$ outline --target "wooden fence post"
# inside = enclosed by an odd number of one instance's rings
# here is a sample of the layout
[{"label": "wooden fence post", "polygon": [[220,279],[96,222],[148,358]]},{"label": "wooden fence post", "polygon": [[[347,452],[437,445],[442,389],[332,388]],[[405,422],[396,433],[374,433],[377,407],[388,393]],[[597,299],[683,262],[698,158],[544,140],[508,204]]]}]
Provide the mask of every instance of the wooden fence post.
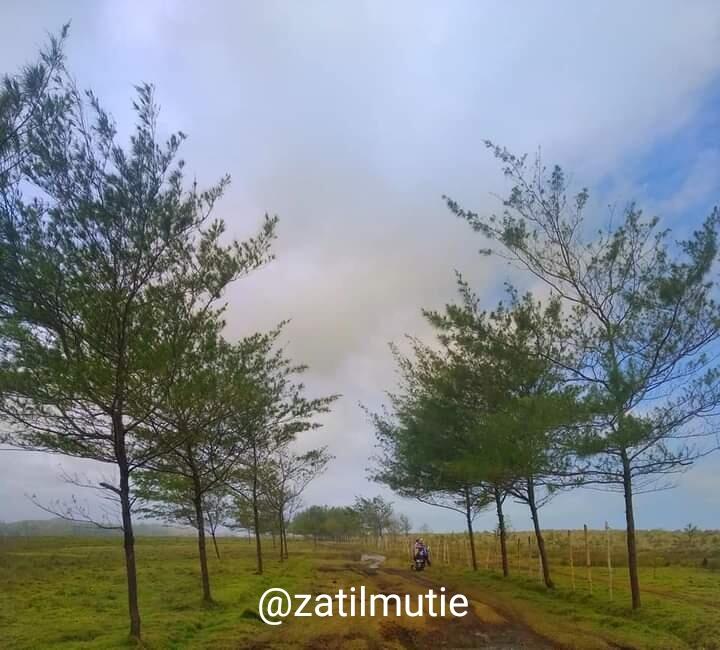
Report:
[{"label": "wooden fence post", "polygon": [[590,550],[589,542],[588,529],[587,524],[584,524],[584,532],[585,554],[585,558],[587,574],[587,579],[588,581],[590,594],[594,593],[593,592],[592,575]]},{"label": "wooden fence post", "polygon": [[608,524],[606,520],[605,524],[607,547],[607,560],[609,579],[608,583],[609,587],[609,597],[612,602],[613,599],[613,578],[612,571],[611,550],[611,546],[610,529]]},{"label": "wooden fence post", "polygon": [[493,567],[494,571],[496,568],[501,572],[501,560],[498,546],[499,544],[499,535],[496,530],[494,537],[493,556]]},{"label": "wooden fence post", "polygon": [[572,591],[575,592],[575,575],[574,568],[573,551],[571,530],[568,530],[569,561],[571,576],[571,583]]},{"label": "wooden fence post", "polygon": [[528,559],[528,567],[527,569],[528,577],[531,577],[532,573],[532,555],[531,538],[529,535],[527,539],[528,541],[528,555],[527,553]]}]

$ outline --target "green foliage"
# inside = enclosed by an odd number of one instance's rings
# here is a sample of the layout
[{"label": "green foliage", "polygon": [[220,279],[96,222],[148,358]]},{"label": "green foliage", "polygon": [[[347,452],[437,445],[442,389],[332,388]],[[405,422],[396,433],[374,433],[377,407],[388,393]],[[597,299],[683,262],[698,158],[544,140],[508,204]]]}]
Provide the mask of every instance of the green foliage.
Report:
[{"label": "green foliage", "polygon": [[394,526],[394,511],[392,503],[387,501],[382,496],[376,496],[372,498],[357,496],[353,507],[363,532],[365,534],[380,538]]},{"label": "green foliage", "polygon": [[25,160],[24,142],[32,130],[39,127],[48,128],[52,121],[64,111],[66,94],[59,79],[64,72],[64,54],[63,50],[70,24],[65,24],[57,36],[51,36],[47,45],[40,51],[38,59],[35,63],[24,66],[18,74],[5,74],[0,80],[0,188],[7,186],[12,180]]},{"label": "green foliage", "polygon": [[561,370],[584,391],[588,427],[576,434],[573,446],[581,462],[577,475],[586,483],[595,483],[624,493],[628,538],[628,557],[634,609],[640,606],[633,500],[633,494],[671,485],[668,477],[689,467],[696,458],[713,449],[712,442],[703,447],[697,442],[715,432],[707,419],[720,407],[720,372],[716,351],[720,335],[720,306],[716,301],[712,275],[718,252],[717,235],[720,211],[715,208],[688,240],[670,243],[668,230],[660,230],[658,218],[646,219],[634,204],[628,205],[618,225],[611,218],[601,230],[589,235],[586,214],[589,195],[586,188],[571,196],[563,169],[556,166],[548,173],[537,156],[534,165],[487,141],[511,185],[501,215],[484,216],[464,209],[446,196],[449,209],[500,249],[499,254],[546,284],[560,314],[562,347],[540,348],[541,355]]},{"label": "green foliage", "polygon": [[593,427],[578,440],[580,452],[593,459],[593,467],[585,473],[586,478],[623,490],[626,477],[637,491],[651,489],[665,476],[686,469],[702,450],[694,444],[701,434],[713,433],[702,421],[720,405],[719,370],[711,355],[720,335],[720,313],[711,276],[718,249],[717,234],[720,212],[714,210],[688,240],[671,243],[669,231],[660,229],[658,218],[646,219],[634,204],[629,204],[618,224],[608,221],[606,226],[591,235],[586,214],[589,195],[585,189],[571,197],[564,172],[557,166],[548,174],[538,157],[534,164],[488,142],[512,185],[501,216],[485,216],[465,210],[448,198],[448,207],[490,241],[500,245],[502,255],[519,264],[546,283],[562,310],[564,348],[570,355],[557,355],[557,349],[549,348],[545,356],[566,370],[569,376],[586,390],[595,412]]},{"label": "green foliage", "polygon": [[24,108],[25,96],[18,98],[20,109],[12,109],[13,82],[5,85],[0,121],[12,130],[2,152],[0,175],[0,411],[8,425],[1,435],[17,446],[54,452],[115,464],[119,473],[117,485],[101,484],[119,504],[124,537],[132,637],[140,636],[131,511],[131,474],[178,445],[177,433],[158,426],[156,417],[194,342],[222,329],[220,298],[227,284],[267,262],[277,219],[266,218],[257,236],[244,242],[223,242],[224,223],[210,218],[212,210],[230,180],[225,178],[205,191],[184,181],[184,162],[176,157],[185,135],[176,132],[163,144],[157,140],[157,110],[151,85],[137,86],[137,123],[127,148],[118,144],[115,124],[92,93],[81,94],[62,66],[61,43],[53,42],[37,81],[26,94],[40,96],[34,107]]},{"label": "green foliage", "polygon": [[261,483],[264,497],[267,504],[280,520],[281,528],[291,517],[293,512],[299,507],[302,494],[309,484],[324,472],[333,456],[328,453],[326,447],[315,449],[302,453],[293,452],[286,447],[281,447],[275,451],[264,471]]},{"label": "green foliage", "polygon": [[[222,222],[207,222],[227,180],[206,191],[183,187],[183,162],[172,165],[183,137],[173,134],[163,148],[156,141],[155,127],[157,112],[149,85],[138,88],[138,124],[128,152],[115,143],[115,127],[91,96],[95,124],[86,127],[85,105],[79,100],[72,102],[50,131],[36,130],[23,142],[28,156],[16,185],[5,188],[0,213],[0,339],[3,351],[0,378],[2,412],[18,425],[13,440],[16,444],[117,463],[118,445],[131,455],[126,461],[132,468],[144,464],[153,452],[153,439],[143,436],[145,423],[164,396],[185,348],[220,312],[212,306],[227,283],[265,262],[276,221],[268,218],[257,238],[241,243],[221,244]],[[123,444],[125,437],[132,437],[133,445]]]},{"label": "green foliage", "polygon": [[360,537],[363,533],[362,523],[358,512],[352,507],[312,506],[297,513],[293,519],[290,528],[291,532],[300,535],[309,536],[319,539],[336,541],[353,537]]}]

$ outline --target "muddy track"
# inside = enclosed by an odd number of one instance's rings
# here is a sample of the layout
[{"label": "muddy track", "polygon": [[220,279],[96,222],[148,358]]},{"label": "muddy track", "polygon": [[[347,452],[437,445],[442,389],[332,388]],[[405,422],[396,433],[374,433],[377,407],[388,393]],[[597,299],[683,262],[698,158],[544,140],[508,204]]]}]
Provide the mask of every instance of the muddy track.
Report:
[{"label": "muddy track", "polygon": [[366,562],[349,561],[331,562],[318,566],[315,580],[307,593],[321,594],[334,593],[337,589],[364,586],[368,594],[409,595],[412,599],[433,589],[438,594],[444,586],[446,598],[460,592],[468,598],[470,607],[464,617],[414,617],[408,616],[305,619],[287,621],[282,628],[259,629],[241,644],[230,647],[257,650],[322,649],[333,650],[407,650],[480,648],[502,650],[549,650],[559,648],[591,648],[617,649],[621,647],[599,636],[578,630],[578,636],[566,646],[538,634],[527,624],[509,604],[504,605],[487,593],[487,601],[479,590],[464,590],[442,581],[442,572],[435,576],[432,571],[419,573],[412,570],[386,567],[366,557]]},{"label": "muddy track", "polygon": [[[384,624],[384,632],[388,638],[399,642],[404,648],[458,648],[539,649],[545,650],[562,647],[538,635],[521,622],[514,621],[505,613],[499,613],[477,601],[471,600],[472,606],[464,618],[436,619],[428,621],[421,631],[409,631],[396,624]],[[459,592],[424,575],[409,570],[381,568],[376,573],[397,577],[423,590],[431,588],[439,590],[441,586],[445,586],[449,595]],[[482,619],[476,612],[481,607],[489,610],[496,619],[491,622]]]}]

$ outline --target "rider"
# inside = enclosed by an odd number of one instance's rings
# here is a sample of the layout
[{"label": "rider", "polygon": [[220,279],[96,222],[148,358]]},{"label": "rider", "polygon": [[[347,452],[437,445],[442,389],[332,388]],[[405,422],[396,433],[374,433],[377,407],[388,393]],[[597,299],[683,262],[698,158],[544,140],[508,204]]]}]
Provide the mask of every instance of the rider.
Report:
[{"label": "rider", "polygon": [[425,544],[422,538],[417,538],[414,545],[415,559],[424,559],[430,567],[429,549]]}]

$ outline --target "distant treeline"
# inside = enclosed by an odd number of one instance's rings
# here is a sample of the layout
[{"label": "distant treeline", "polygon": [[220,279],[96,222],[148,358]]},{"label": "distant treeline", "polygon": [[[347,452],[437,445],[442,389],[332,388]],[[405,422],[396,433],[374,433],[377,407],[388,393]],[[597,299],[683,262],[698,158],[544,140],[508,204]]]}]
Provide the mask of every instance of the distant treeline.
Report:
[{"label": "distant treeline", "polygon": [[316,540],[345,541],[365,537],[371,537],[378,541],[386,535],[409,535],[411,526],[407,516],[395,513],[392,504],[381,497],[377,496],[372,498],[357,497],[353,506],[312,506],[297,513],[291,523],[290,531],[295,534],[311,537]]},{"label": "distant treeline", "polygon": [[[88,522],[72,522],[57,518],[45,520],[26,520],[11,522],[0,522],[0,537],[59,536],[102,537],[113,537],[122,535],[122,530],[102,528]],[[135,528],[135,533],[139,536],[190,536],[195,535],[195,531],[188,528],[155,524],[139,523]]]}]

